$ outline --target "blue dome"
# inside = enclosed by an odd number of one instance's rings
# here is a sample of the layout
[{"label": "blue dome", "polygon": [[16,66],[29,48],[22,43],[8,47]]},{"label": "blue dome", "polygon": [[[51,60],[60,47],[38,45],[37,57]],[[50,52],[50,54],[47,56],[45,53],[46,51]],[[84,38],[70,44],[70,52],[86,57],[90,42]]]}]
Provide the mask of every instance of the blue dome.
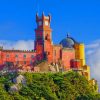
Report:
[{"label": "blue dome", "polygon": [[73,38],[69,37],[68,37],[64,39],[59,43],[65,48],[73,48],[73,47],[76,42]]}]

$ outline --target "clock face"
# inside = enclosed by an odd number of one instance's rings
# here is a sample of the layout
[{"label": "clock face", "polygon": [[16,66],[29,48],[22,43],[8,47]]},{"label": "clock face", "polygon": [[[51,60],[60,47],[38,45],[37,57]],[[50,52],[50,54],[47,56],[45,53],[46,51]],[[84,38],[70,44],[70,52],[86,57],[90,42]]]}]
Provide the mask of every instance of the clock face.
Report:
[{"label": "clock face", "polygon": [[48,21],[45,21],[45,25],[48,26],[49,25]]},{"label": "clock face", "polygon": [[39,21],[38,25],[39,24],[40,27],[42,25],[42,21]]}]

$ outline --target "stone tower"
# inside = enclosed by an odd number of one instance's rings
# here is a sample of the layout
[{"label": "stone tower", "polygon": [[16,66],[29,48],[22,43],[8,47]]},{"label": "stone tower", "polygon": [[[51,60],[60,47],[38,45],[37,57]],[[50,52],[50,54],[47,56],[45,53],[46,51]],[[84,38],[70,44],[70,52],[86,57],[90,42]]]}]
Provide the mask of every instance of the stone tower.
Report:
[{"label": "stone tower", "polygon": [[37,28],[35,30],[35,48],[37,55],[37,57],[38,55],[40,60],[41,60],[46,57],[49,63],[51,63],[53,58],[52,55],[53,57],[52,51],[53,53],[53,47],[52,40],[51,36],[52,38],[51,33],[52,31],[50,27],[51,16],[50,15],[46,16],[45,17],[44,13],[42,13],[42,16],[38,16],[38,14],[36,14],[36,18]]}]

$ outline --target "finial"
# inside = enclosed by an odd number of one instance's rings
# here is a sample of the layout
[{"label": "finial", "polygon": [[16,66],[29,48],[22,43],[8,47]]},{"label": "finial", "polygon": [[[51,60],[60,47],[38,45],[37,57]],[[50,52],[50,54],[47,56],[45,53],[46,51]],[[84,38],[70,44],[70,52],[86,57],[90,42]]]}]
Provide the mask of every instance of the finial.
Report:
[{"label": "finial", "polygon": [[67,37],[70,37],[70,33],[67,33]]},{"label": "finial", "polygon": [[38,12],[37,11],[36,16],[38,16]]}]

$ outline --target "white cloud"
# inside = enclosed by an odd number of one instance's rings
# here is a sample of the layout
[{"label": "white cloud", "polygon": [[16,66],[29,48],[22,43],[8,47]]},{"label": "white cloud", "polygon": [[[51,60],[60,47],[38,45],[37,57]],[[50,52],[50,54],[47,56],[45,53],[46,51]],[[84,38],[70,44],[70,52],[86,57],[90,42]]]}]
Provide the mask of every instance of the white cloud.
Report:
[{"label": "white cloud", "polygon": [[0,40],[0,46],[3,46],[4,49],[11,49],[24,50],[33,50],[34,48],[34,41],[32,40],[27,40],[26,42],[26,40],[12,41],[4,40]]},{"label": "white cloud", "polygon": [[86,54],[87,64],[90,65],[91,71],[91,77],[96,79],[98,81],[99,85],[99,90],[100,88],[100,40],[96,40],[98,41],[95,41],[87,45],[86,46]]}]

